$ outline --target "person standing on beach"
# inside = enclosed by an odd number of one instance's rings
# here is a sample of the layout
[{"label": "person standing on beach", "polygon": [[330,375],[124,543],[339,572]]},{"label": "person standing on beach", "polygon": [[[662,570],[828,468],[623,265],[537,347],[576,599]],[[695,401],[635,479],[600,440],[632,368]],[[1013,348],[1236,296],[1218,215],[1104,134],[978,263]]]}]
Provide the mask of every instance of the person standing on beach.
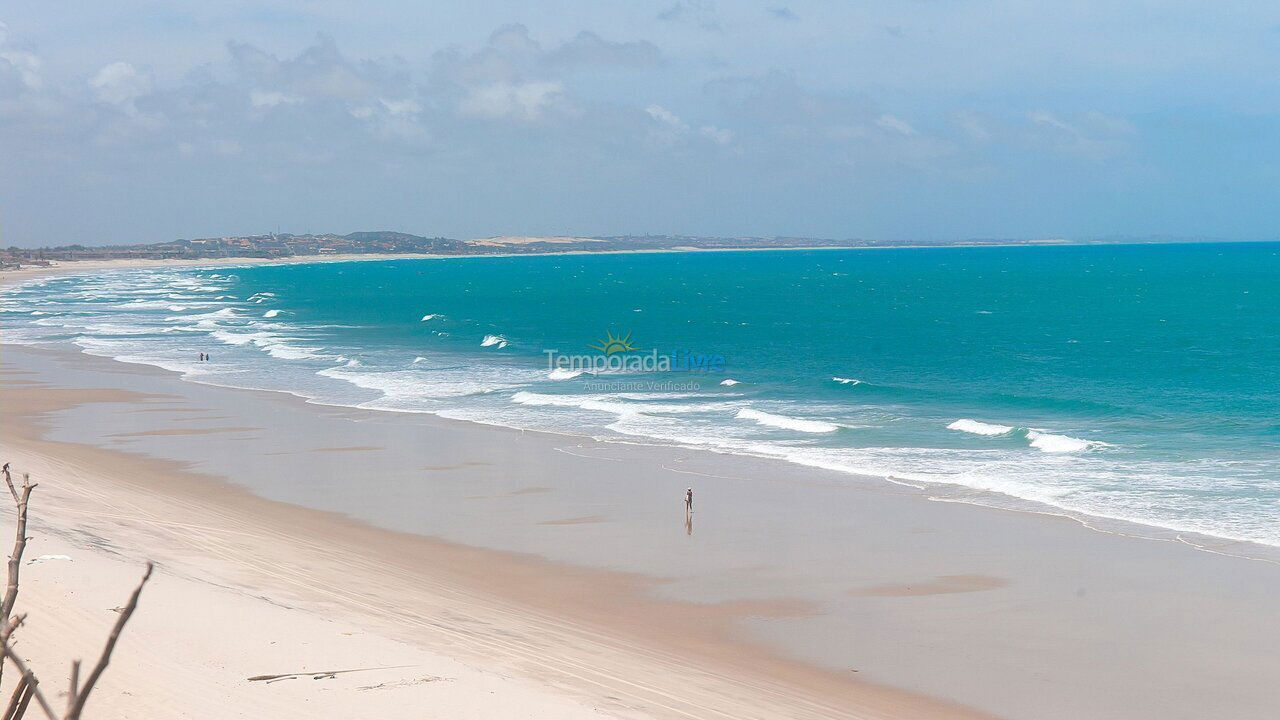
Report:
[{"label": "person standing on beach", "polygon": [[693,493],[692,488],[687,488],[685,497],[686,513],[687,515],[691,515],[693,506]]}]

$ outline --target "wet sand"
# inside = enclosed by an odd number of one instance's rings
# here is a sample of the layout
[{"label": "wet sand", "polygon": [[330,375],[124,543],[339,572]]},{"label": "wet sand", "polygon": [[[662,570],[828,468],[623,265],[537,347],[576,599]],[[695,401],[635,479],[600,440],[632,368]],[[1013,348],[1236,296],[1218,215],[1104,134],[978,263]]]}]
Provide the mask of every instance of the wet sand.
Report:
[{"label": "wet sand", "polygon": [[[1273,679],[1280,670],[1280,614],[1273,609],[1280,573],[1275,563],[1212,554],[1179,542],[1096,532],[1067,519],[928,500],[914,489],[764,460],[493,428],[426,416],[317,406],[286,395],[200,386],[165,372],[57,351],[5,348],[1,375],[4,448],[89,469],[117,496],[166,506],[159,517],[186,516],[201,532],[145,523],[133,512],[67,514],[62,533],[135,538],[138,552],[160,550],[175,557],[164,565],[196,579],[215,572],[205,554],[216,536],[222,583],[250,595],[284,595],[321,616],[349,618],[364,630],[499,668],[611,712],[646,717],[958,717],[975,710],[1010,718],[1272,718],[1280,703]],[[681,496],[693,484],[698,510],[686,526]],[[172,433],[174,423],[196,430],[207,427],[240,432]]]}]

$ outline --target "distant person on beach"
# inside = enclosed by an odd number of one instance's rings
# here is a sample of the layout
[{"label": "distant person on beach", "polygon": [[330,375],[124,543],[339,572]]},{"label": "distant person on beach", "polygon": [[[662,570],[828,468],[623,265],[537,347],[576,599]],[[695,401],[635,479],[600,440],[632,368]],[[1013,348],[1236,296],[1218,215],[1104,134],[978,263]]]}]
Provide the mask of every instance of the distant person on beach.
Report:
[{"label": "distant person on beach", "polygon": [[691,515],[693,506],[693,493],[692,488],[687,488],[685,497],[686,513]]}]

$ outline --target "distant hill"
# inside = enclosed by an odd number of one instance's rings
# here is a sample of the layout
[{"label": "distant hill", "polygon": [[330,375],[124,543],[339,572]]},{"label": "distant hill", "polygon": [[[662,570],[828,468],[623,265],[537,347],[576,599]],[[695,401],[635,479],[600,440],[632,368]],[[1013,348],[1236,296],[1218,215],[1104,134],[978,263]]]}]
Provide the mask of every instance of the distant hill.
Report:
[{"label": "distant hill", "polygon": [[690,251],[876,247],[1104,244],[1128,244],[1202,242],[1208,239],[1178,238],[1110,238],[1087,241],[1073,241],[1059,238],[1039,239],[1013,239],[999,238],[940,241],[891,242],[848,239],[843,240],[796,237],[726,237],[671,235],[613,236],[532,236],[510,235],[468,240],[421,236],[403,232],[382,230],[335,234],[276,234],[185,239],[150,244],[99,246],[70,245],[35,249],[10,248],[0,253],[0,262],[8,264],[48,260],[111,259],[178,259],[256,257],[260,258],[363,254],[417,254],[438,256],[618,252]]}]

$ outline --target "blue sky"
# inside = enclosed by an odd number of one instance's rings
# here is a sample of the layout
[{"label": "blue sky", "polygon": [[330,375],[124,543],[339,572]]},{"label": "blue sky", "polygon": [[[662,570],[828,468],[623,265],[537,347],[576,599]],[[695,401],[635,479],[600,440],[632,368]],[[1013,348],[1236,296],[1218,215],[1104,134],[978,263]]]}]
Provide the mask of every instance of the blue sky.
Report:
[{"label": "blue sky", "polygon": [[745,2],[703,0],[422,3],[289,0],[103,3],[10,1],[0,12],[0,245],[155,241],[226,234],[389,229],[462,238],[502,234],[635,234],[784,235],[905,240],[998,237],[1202,236],[1247,239],[1277,237],[1280,201],[1280,4],[1272,2],[1038,2],[949,0]]}]

